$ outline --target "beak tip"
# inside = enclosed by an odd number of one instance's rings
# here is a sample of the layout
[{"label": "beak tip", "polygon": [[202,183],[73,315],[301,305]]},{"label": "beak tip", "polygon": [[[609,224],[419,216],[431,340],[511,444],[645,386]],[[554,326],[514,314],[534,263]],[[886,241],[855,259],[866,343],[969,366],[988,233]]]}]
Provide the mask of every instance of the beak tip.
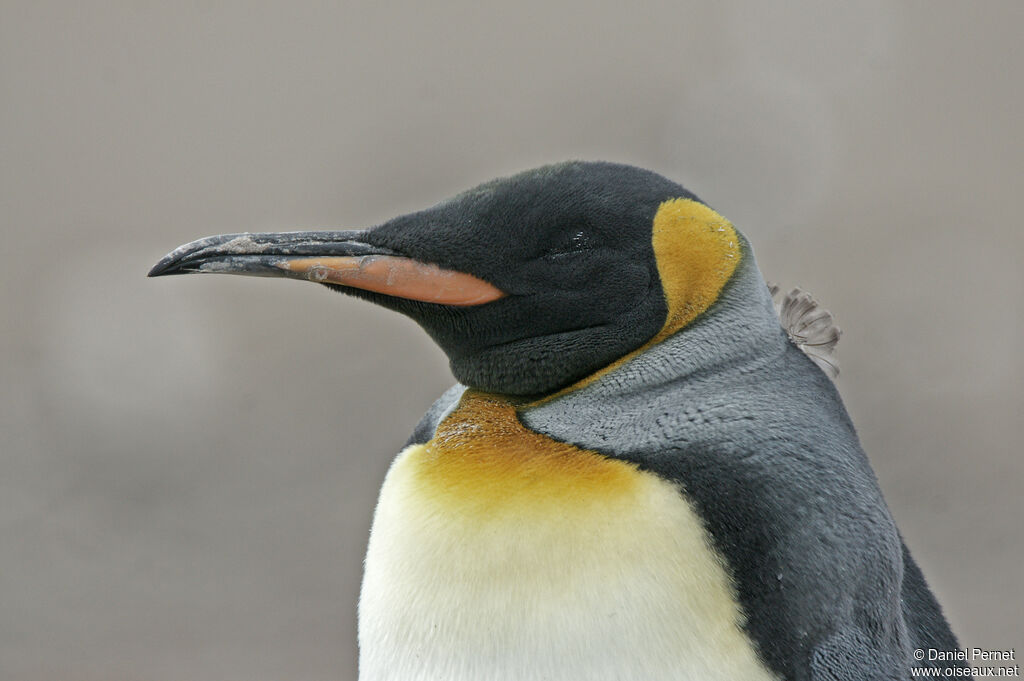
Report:
[{"label": "beak tip", "polygon": [[157,277],[175,273],[172,270],[175,260],[169,257],[164,257],[149,270],[146,277]]}]

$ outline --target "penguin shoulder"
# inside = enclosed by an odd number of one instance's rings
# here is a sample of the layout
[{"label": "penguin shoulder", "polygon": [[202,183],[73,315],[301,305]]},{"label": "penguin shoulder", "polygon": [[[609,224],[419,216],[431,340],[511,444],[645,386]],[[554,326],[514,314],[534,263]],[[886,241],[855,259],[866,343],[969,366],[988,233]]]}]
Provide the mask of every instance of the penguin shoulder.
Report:
[{"label": "penguin shoulder", "polygon": [[467,388],[460,383],[456,383],[442,394],[431,406],[421,419],[414,429],[405,446],[426,443],[433,437],[439,424],[456,408],[462,395]]}]

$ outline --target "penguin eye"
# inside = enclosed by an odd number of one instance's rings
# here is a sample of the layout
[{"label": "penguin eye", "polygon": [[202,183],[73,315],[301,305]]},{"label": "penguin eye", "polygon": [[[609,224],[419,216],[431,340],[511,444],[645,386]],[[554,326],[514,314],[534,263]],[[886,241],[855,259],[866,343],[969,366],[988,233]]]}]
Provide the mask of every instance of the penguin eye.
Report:
[{"label": "penguin eye", "polygon": [[581,229],[572,232],[553,246],[544,251],[543,257],[548,258],[554,258],[581,252],[591,249],[593,247],[590,235],[585,231]]}]

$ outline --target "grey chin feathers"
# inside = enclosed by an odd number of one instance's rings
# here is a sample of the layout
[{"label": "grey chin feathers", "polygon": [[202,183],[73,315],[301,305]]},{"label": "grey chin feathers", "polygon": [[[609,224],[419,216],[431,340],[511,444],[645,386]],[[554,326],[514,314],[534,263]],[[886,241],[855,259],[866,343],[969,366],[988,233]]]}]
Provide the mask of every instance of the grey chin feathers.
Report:
[{"label": "grey chin feathers", "polygon": [[838,361],[835,356],[835,349],[841,335],[841,330],[835,325],[832,313],[822,307],[808,292],[795,288],[783,296],[778,285],[769,283],[768,287],[771,293],[775,309],[783,328],[793,343],[802,351],[833,380],[839,375]]}]

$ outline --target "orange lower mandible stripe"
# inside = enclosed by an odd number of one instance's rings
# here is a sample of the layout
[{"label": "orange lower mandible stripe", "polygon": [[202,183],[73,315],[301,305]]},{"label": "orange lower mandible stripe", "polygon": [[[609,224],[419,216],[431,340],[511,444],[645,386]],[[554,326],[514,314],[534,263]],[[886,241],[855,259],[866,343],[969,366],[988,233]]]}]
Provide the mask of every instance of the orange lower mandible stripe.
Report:
[{"label": "orange lower mandible stripe", "polygon": [[491,284],[470,274],[446,269],[409,258],[397,256],[372,255],[302,258],[289,259],[276,264],[279,268],[304,275],[309,281],[338,284],[417,301],[456,306],[472,306],[491,302],[505,296],[503,292]]}]

